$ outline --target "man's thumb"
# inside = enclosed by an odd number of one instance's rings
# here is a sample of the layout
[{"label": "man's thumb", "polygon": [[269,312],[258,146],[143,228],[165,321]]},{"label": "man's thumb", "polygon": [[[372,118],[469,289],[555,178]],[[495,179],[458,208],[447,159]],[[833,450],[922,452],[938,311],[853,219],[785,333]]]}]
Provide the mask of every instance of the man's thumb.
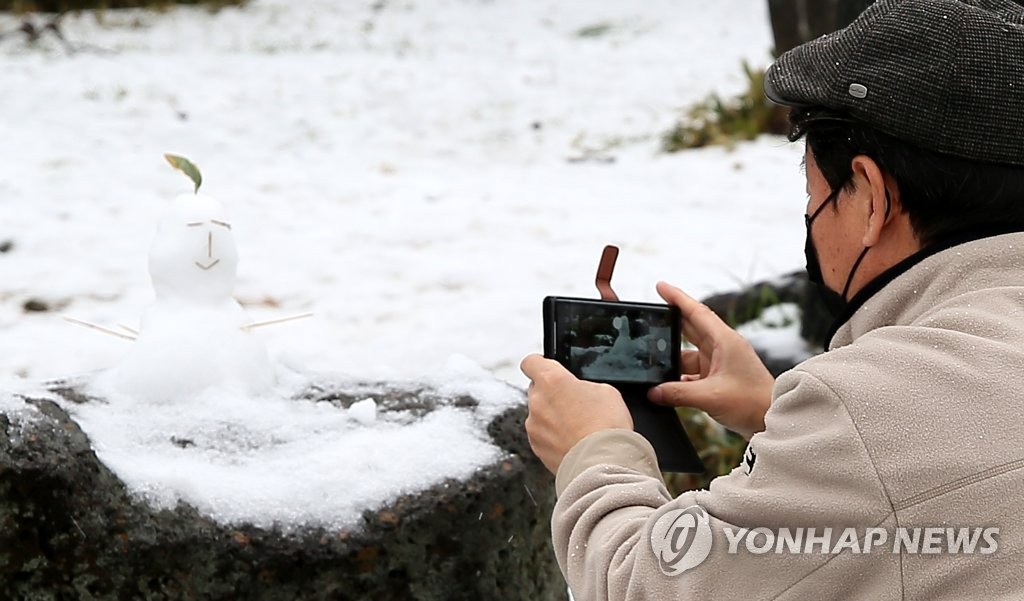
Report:
[{"label": "man's thumb", "polygon": [[712,386],[708,384],[707,378],[694,380],[665,383],[652,388],[648,393],[648,399],[657,404],[675,407],[690,407],[705,410],[712,396]]}]

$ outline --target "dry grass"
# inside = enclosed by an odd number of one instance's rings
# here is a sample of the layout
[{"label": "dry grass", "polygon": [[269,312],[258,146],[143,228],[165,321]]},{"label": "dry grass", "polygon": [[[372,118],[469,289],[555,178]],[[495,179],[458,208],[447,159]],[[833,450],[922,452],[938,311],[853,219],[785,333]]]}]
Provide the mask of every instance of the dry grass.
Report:
[{"label": "dry grass", "polygon": [[688,110],[681,120],[662,138],[662,151],[673,152],[712,145],[732,145],[739,141],[751,140],[764,133],[785,134],[789,128],[786,110],[771,103],[763,94],[764,71],[751,69],[745,62],[743,68],[748,84],[747,90],[737,97],[725,99],[716,94],[711,94],[703,101]]},{"label": "dry grass", "polygon": [[57,13],[75,10],[86,10],[97,9],[102,10],[140,7],[163,10],[177,4],[203,5],[213,9],[217,9],[227,6],[243,5],[247,0],[0,0],[0,11],[21,14],[36,12]]}]

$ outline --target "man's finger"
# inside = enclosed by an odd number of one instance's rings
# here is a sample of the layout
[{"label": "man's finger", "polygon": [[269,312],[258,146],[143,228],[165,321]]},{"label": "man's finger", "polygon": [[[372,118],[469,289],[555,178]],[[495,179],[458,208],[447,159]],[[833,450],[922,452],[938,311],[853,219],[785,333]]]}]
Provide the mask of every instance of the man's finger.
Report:
[{"label": "man's finger", "polygon": [[689,374],[693,375],[700,374],[700,355],[699,351],[691,350],[681,351],[681,364],[682,374]]},{"label": "man's finger", "polygon": [[656,287],[660,296],[667,302],[678,307],[682,314],[684,332],[689,340],[699,347],[716,340],[721,336],[724,330],[730,330],[729,326],[725,323],[705,305],[692,298],[680,289],[664,282],[659,282]]},{"label": "man's finger", "polygon": [[696,328],[687,316],[693,312],[699,303],[681,290],[664,282],[658,282],[656,288],[660,296],[669,304],[679,307],[682,317],[682,328],[683,334],[686,340],[698,346],[702,346],[703,337],[701,331]]},{"label": "man's finger", "polygon": [[561,364],[554,360],[546,358],[538,354],[530,354],[523,359],[520,365],[521,371],[532,381],[536,381],[540,378],[549,377],[566,372],[565,368]]}]

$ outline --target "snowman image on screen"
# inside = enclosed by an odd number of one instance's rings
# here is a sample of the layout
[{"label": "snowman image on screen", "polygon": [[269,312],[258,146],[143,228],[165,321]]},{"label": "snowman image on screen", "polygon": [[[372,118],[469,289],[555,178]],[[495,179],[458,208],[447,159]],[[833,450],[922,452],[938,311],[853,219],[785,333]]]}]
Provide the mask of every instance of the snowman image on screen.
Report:
[{"label": "snowman image on screen", "polygon": [[671,358],[668,352],[668,342],[671,338],[671,328],[656,324],[652,324],[643,319],[633,319],[625,314],[614,316],[610,322],[615,331],[614,339],[607,338],[612,344],[595,345],[589,348],[574,348],[573,353],[580,358],[580,372],[584,378],[596,380],[607,380],[643,382],[661,378],[670,364]]},{"label": "snowman image on screen", "polygon": [[174,200],[161,218],[148,257],[148,265],[156,299],[143,314],[138,332],[132,332],[135,342],[121,363],[101,376],[103,383],[118,392],[139,400],[165,402],[196,397],[208,390],[258,396],[275,385],[275,367],[264,344],[250,329],[256,326],[233,296],[238,259],[231,223],[223,205],[213,198],[198,193],[200,178],[197,170],[189,165],[195,171],[196,193],[183,195]]},{"label": "snowman image on screen", "polygon": [[640,379],[647,369],[639,357],[646,354],[646,341],[642,339],[636,339],[631,337],[629,319],[623,315],[612,318],[612,324],[617,333],[611,347],[604,347],[594,358],[593,362],[583,367],[583,377],[599,379],[616,375],[629,374],[634,378]]}]

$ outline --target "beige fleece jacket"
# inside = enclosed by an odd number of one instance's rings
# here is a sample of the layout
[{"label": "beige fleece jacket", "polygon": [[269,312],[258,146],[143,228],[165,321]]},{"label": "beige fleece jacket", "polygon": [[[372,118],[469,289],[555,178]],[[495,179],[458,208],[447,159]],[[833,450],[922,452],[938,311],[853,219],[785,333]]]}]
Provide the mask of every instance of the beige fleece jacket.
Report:
[{"label": "beige fleece jacket", "polygon": [[[709,490],[687,492],[672,500],[664,487],[652,448],[640,435],[622,429],[594,433],[573,447],[559,468],[555,484],[559,497],[552,518],[553,542],[559,564],[577,600],[808,599],[936,600],[1024,598],[1024,232],[990,237],[954,246],[921,260],[870,297],[836,333],[827,352],[778,377],[763,431],[749,440],[748,463],[713,481]],[[698,565],[676,575],[667,575],[650,539],[664,540],[671,511],[695,505],[705,510],[711,534],[710,554]],[[831,527],[830,540],[797,554],[778,544],[784,527],[793,535],[813,526],[818,537]],[[973,553],[945,554],[961,534],[978,542]],[[841,545],[841,533],[848,527],[857,528],[854,544]],[[864,542],[884,530],[887,542],[865,548]],[[735,539],[743,529],[767,528],[756,537]],[[920,532],[916,550],[910,544],[917,526],[936,529]],[[681,540],[696,540],[693,529],[676,531]],[[676,557],[662,544],[658,549],[666,563]],[[906,544],[894,545],[903,527]],[[771,534],[776,545],[761,553]]]}]

